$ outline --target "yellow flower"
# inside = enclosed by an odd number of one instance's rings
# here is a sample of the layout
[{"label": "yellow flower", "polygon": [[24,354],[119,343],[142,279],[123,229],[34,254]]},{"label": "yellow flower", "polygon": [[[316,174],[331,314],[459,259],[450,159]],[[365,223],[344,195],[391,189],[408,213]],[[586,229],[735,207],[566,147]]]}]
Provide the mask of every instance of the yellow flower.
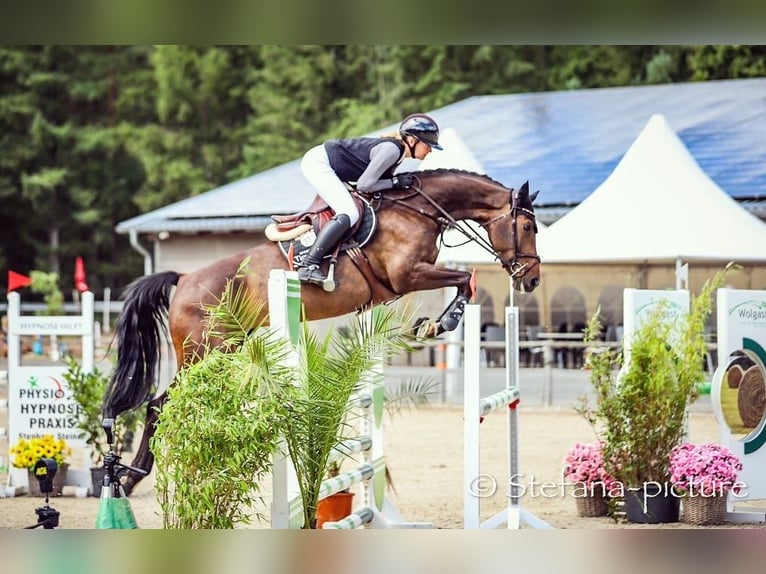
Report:
[{"label": "yellow flower", "polygon": [[42,457],[53,458],[60,465],[64,463],[71,454],[71,448],[64,439],[57,439],[52,435],[48,434],[41,437],[29,439],[19,439],[15,444],[10,447],[9,452],[13,456],[12,463],[14,467],[19,468],[33,469],[38,460]]}]

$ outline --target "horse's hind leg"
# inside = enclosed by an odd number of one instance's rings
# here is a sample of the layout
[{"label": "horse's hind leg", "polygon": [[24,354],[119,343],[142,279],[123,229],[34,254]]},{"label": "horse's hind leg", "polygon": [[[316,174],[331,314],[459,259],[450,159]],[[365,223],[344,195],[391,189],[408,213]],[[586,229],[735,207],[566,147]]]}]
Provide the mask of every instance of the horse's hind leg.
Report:
[{"label": "horse's hind leg", "polygon": [[[151,471],[154,461],[154,456],[150,449],[150,441],[155,432],[157,422],[159,418],[159,412],[167,399],[167,393],[163,393],[148,403],[145,424],[141,441],[131,465],[147,472]],[[126,495],[130,495],[135,486],[142,480],[143,476],[129,470],[123,484]]]}]

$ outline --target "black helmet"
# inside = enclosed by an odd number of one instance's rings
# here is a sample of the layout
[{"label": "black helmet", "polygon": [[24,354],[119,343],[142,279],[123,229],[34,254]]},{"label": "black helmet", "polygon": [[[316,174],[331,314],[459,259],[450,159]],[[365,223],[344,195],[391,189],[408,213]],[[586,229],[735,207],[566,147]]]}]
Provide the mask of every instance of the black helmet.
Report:
[{"label": "black helmet", "polygon": [[417,113],[407,116],[400,125],[399,130],[402,137],[408,136],[413,136],[433,148],[443,150],[442,146],[438,144],[439,136],[439,128],[436,122],[430,117],[424,114]]}]

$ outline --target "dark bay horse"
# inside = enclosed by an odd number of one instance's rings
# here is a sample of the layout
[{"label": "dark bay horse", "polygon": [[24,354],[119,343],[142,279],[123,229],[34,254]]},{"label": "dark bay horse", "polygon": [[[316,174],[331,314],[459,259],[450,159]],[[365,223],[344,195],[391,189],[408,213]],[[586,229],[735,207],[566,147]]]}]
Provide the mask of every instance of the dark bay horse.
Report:
[{"label": "dark bay horse", "polygon": [[[416,325],[420,336],[436,336],[459,325],[465,303],[471,298],[470,273],[436,265],[439,235],[448,228],[458,228],[471,240],[476,241],[496,257],[511,277],[515,290],[531,293],[540,281],[539,257],[536,251],[536,227],[533,205],[537,192],[530,194],[526,182],[517,192],[486,176],[464,171],[440,169],[413,173],[417,182],[408,190],[378,194],[371,201],[377,215],[377,232],[361,250],[368,269],[364,272],[347,256],[339,256],[336,269],[337,288],[330,293],[315,285],[302,285],[302,300],[308,320],[329,318],[360,310],[411,292],[450,287],[457,287],[456,297],[437,320],[421,319]],[[166,317],[179,368],[202,357],[209,342],[203,343],[204,307],[216,304],[228,280],[235,276],[242,261],[249,257],[249,264],[244,279],[248,290],[266,302],[269,271],[275,268],[289,269],[288,261],[275,243],[267,242],[184,275],[169,271],[141,277],[125,290],[123,308],[117,326],[118,351],[116,364],[104,402],[104,415],[110,418],[148,402],[144,434],[132,465],[149,471],[154,459],[149,447],[161,406],[167,398],[166,391],[152,399],[157,373],[157,360],[165,332],[164,321]],[[458,222],[472,219],[486,230],[489,243],[469,227]],[[129,472],[124,485],[126,493],[130,493],[141,477]]]}]

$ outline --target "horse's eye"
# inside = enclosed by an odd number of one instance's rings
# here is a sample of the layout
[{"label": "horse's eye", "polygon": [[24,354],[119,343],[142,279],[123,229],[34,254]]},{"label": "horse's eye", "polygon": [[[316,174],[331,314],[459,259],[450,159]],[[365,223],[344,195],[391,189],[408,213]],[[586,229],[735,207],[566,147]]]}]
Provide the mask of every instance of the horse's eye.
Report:
[{"label": "horse's eye", "polygon": [[523,227],[523,228],[525,232],[529,232],[532,230],[532,226],[531,223],[525,223]]}]

